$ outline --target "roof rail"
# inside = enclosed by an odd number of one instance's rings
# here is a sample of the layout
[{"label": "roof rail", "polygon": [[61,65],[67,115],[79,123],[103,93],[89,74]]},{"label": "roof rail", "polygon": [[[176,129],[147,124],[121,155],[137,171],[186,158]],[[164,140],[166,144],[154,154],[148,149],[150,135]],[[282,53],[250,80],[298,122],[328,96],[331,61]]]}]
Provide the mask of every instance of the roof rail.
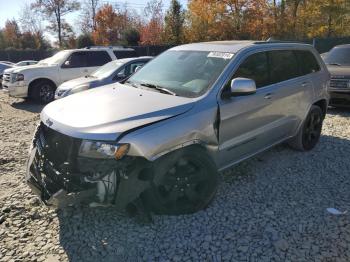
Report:
[{"label": "roof rail", "polygon": [[296,41],[280,40],[269,40],[269,39],[266,41],[257,41],[253,43],[256,44],[270,44],[283,43],[287,43],[302,44],[307,44],[305,43],[300,41]]},{"label": "roof rail", "polygon": [[107,48],[112,49],[114,48],[123,49],[126,47],[122,46],[88,46],[83,49],[90,49],[92,48],[97,49],[102,48],[100,49]]}]

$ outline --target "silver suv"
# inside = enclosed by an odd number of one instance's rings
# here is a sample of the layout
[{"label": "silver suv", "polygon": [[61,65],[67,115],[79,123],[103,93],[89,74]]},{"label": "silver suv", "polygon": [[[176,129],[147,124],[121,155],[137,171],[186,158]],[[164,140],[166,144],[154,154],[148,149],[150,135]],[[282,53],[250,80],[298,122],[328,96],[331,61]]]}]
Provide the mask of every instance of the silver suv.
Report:
[{"label": "silver suv", "polygon": [[218,188],[219,172],[279,143],[288,142],[293,148],[303,151],[311,150],[318,143],[329,100],[327,90],[330,76],[324,63],[313,47],[305,44],[241,41],[188,44],[172,48],[151,61],[126,81],[79,93],[51,103],[44,108],[41,114],[41,122],[35,134],[28,164],[27,181],[45,203],[64,206],[73,202],[86,200],[103,203],[114,203],[117,208],[131,210],[139,208],[162,214],[178,214],[195,212],[206,207],[213,198]]}]

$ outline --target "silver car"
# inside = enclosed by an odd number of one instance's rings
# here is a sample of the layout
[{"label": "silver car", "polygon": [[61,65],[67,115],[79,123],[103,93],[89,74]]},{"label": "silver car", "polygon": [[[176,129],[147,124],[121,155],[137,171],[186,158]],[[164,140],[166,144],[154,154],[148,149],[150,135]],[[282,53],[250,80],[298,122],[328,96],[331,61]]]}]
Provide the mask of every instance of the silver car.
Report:
[{"label": "silver car", "polygon": [[220,172],[279,143],[287,142],[295,149],[305,151],[313,149],[319,140],[329,100],[327,89],[331,77],[319,55],[311,45],[289,43],[241,41],[228,41],[191,44],[172,48],[151,61],[126,81],[87,91],[53,102],[45,107],[41,114],[41,122],[35,134],[29,158],[26,178],[29,184],[45,203],[62,206],[83,200],[100,204],[113,203],[118,209],[135,210],[147,210],[161,214],[179,214],[195,212],[206,207],[214,197],[218,187]]},{"label": "silver car", "polygon": [[141,57],[118,59],[110,62],[102,66],[95,71],[90,75],[82,77],[67,81],[60,85],[56,90],[55,95],[55,99],[59,99],[75,93],[113,83],[118,82],[124,80],[136,71],[136,70],[144,65],[154,57],[146,56]]}]

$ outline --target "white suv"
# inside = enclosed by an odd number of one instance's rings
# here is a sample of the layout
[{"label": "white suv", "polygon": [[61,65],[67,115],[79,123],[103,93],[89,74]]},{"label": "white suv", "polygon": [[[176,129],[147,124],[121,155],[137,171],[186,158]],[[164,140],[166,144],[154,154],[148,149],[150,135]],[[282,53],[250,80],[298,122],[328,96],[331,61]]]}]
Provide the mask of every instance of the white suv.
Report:
[{"label": "white suv", "polygon": [[69,80],[86,75],[88,75],[94,71],[100,66],[118,58],[121,53],[129,54],[134,50],[120,47],[116,48],[108,47],[93,47],[89,48],[67,50],[61,51],[49,58],[45,59],[34,65],[17,68],[8,72],[4,71],[3,82],[3,90],[13,97],[27,98],[26,97],[32,98],[36,101],[42,103],[47,103],[53,100],[56,88],[62,83]]}]

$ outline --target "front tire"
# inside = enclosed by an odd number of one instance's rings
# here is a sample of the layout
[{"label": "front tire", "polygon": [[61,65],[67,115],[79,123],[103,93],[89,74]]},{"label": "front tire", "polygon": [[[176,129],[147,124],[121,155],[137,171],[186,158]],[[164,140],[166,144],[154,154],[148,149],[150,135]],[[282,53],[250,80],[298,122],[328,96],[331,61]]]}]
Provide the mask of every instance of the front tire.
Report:
[{"label": "front tire", "polygon": [[303,151],[310,151],[315,147],[319,140],[321,134],[324,117],[322,110],[319,106],[313,105],[310,110],[297,135],[297,136],[292,139],[289,143],[290,147],[296,150]]},{"label": "front tire", "polygon": [[203,149],[195,147],[179,150],[162,157],[155,161],[152,170],[153,175],[150,181],[151,185],[144,195],[147,204],[152,211],[158,214],[176,215],[193,213],[205,208],[211,201],[214,197],[218,187],[219,177],[215,163],[212,160]]},{"label": "front tire", "polygon": [[31,98],[35,99],[33,100],[41,104],[46,104],[54,100],[55,90],[56,89],[54,84],[48,81],[44,80],[34,83],[31,89]]}]

